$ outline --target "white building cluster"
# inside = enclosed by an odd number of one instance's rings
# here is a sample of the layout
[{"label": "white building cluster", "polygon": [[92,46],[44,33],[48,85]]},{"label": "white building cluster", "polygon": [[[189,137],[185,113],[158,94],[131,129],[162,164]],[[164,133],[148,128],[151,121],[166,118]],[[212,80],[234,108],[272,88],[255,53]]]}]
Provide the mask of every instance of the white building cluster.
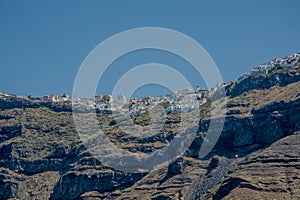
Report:
[{"label": "white building cluster", "polygon": [[130,99],[129,112],[134,115],[138,115],[150,109],[159,104],[164,104],[166,103],[168,105],[166,109],[167,113],[174,112],[186,112],[199,108],[200,105],[206,103],[209,92],[206,90],[199,88],[194,89],[196,90],[189,89],[185,89],[165,96],[155,97],[146,97],[142,99]]},{"label": "white building cluster", "polygon": [[296,63],[300,61],[300,53],[296,53],[290,56],[287,56],[283,58],[279,59],[278,58],[274,59],[269,62],[255,67],[248,73],[240,75],[238,79],[237,80],[238,83],[248,78],[248,77],[261,75],[270,73],[272,70],[278,67],[291,67],[295,65]]},{"label": "white building cluster", "polygon": [[175,97],[170,103],[169,107],[167,107],[167,112],[174,112],[172,111],[179,112],[189,112],[189,111],[197,109],[201,105],[207,102],[208,92],[209,91],[199,88],[194,89],[196,90],[188,89],[182,90],[176,93]]},{"label": "white building cluster", "polygon": [[53,95],[45,95],[41,97],[31,97],[30,95],[28,96],[18,96],[11,94],[6,94],[2,92],[0,92],[0,99],[8,100],[11,99],[17,99],[32,100],[34,102],[38,103],[43,102],[41,103],[52,102],[56,102],[61,103],[65,102],[70,101],[69,95],[65,94],[61,95],[51,94]]},{"label": "white building cluster", "polygon": [[58,95],[54,94],[50,95],[45,95],[41,97],[33,97],[29,96],[23,97],[18,97],[14,95],[5,94],[0,91],[0,99],[8,100],[14,98],[20,98],[30,100],[39,103],[50,103],[54,102],[59,103],[68,103],[72,102],[73,106],[77,107],[81,107],[89,110],[93,110],[97,109],[101,112],[106,113],[118,112],[127,115],[132,115],[137,116],[153,108],[157,105],[162,105],[167,106],[166,112],[187,112],[199,108],[200,105],[207,102],[207,98],[209,94],[208,90],[202,89],[197,87],[195,90],[189,89],[180,90],[180,91],[163,96],[153,97],[148,96],[143,98],[127,98],[124,96],[120,95],[115,99],[110,95],[97,95],[94,99],[88,98],[70,99],[68,94]]},{"label": "white building cluster", "polygon": [[94,100],[92,99],[81,99],[73,100],[73,105],[82,106],[88,109],[97,109],[101,112],[106,113],[110,113],[114,112],[121,113],[127,115],[132,115],[137,116],[151,109],[157,105],[162,104],[167,105],[166,112],[185,112],[190,111],[198,108],[201,104],[206,103],[209,92],[206,90],[200,88],[196,88],[195,90],[190,89],[186,89],[164,96],[152,97],[148,96],[143,98],[127,98],[124,96],[120,95],[115,99],[110,95],[97,95]]},{"label": "white building cluster", "polygon": [[12,98],[17,98],[17,96],[16,95],[6,94],[2,92],[0,92],[0,99],[5,99],[3,100],[7,99]]},{"label": "white building cluster", "polygon": [[54,94],[50,95],[45,95],[40,98],[41,99],[37,98],[42,102],[65,102],[70,100],[69,95],[67,94],[60,95]]},{"label": "white building cluster", "polygon": [[87,109],[97,109],[101,112],[106,113],[119,112],[126,115],[139,115],[151,109],[157,105],[162,105],[167,106],[166,111],[168,112],[187,112],[199,108],[199,106],[207,102],[208,95],[212,94],[219,88],[233,83],[234,82],[238,83],[249,77],[267,74],[278,67],[291,67],[300,61],[300,53],[296,53],[290,56],[287,56],[281,59],[275,59],[253,68],[250,72],[242,75],[235,81],[224,84],[219,83],[209,91],[198,87],[194,90],[190,89],[190,88],[178,91],[169,95],[156,97],[132,98],[127,98],[124,96],[120,95],[115,99],[110,95],[97,95],[94,99],[88,98],[72,99],[71,101],[68,94],[58,95],[54,94],[50,95],[45,95],[40,98],[37,97],[33,98],[29,96],[27,97],[18,97],[14,95],[5,94],[0,91],[0,99],[22,98],[37,102],[41,102],[45,103],[49,102],[68,103],[72,101],[73,106],[83,107]]}]

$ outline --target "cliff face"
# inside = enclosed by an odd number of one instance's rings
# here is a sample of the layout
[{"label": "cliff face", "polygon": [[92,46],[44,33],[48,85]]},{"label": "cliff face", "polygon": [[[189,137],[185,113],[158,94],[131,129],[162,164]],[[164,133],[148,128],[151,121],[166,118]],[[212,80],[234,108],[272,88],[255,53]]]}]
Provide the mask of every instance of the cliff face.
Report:
[{"label": "cliff face", "polygon": [[299,144],[300,136],[298,131],[295,134],[285,137],[274,143],[270,147],[258,151],[236,161],[234,165],[222,182],[216,186],[210,191],[207,194],[203,195],[201,199],[207,199],[211,198],[216,199],[300,199],[300,193],[299,189],[300,179],[300,148]]},{"label": "cliff face", "polygon": [[[300,68],[299,63],[291,68],[279,68],[266,75],[251,77],[240,82],[226,85],[226,103],[217,99],[213,102],[217,105],[214,112],[218,113],[221,109],[228,108],[224,128],[217,144],[210,155],[203,159],[198,159],[197,155],[208,127],[209,119],[204,113],[209,115],[210,109],[209,102],[201,107],[202,118],[199,123],[198,135],[184,155],[172,163],[167,167],[146,173],[125,173],[114,169],[103,164],[91,156],[79,139],[73,124],[72,114],[68,105],[61,107],[57,105],[43,105],[12,99],[0,100],[0,199],[142,199],[196,199],[200,198],[205,199],[252,199],[251,194],[259,199],[272,198],[282,199],[286,197],[296,199],[300,197],[300,192],[298,188],[300,177],[299,168],[300,94]],[[123,134],[112,121],[111,115],[99,114],[99,120],[105,129],[109,132],[109,136],[114,143],[132,151],[149,152],[167,145],[169,141],[173,139],[180,119],[176,113],[170,114],[163,131],[157,135],[147,139],[139,140]],[[143,124],[148,119],[140,118],[136,120]]]}]

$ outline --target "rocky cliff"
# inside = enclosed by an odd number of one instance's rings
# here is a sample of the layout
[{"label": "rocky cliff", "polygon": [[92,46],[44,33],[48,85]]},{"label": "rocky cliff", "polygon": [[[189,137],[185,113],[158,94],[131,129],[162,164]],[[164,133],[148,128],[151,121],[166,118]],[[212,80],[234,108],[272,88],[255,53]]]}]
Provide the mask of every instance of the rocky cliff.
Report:
[{"label": "rocky cliff", "polygon": [[[300,199],[300,193],[299,187],[300,173],[299,135],[300,127],[300,63],[292,67],[282,67],[274,69],[268,74],[259,75],[225,85],[226,101],[215,98],[200,107],[201,111],[201,119],[199,123],[197,136],[185,154],[166,167],[148,172],[134,173],[127,173],[113,169],[94,158],[83,145],[78,136],[74,127],[72,114],[67,106],[35,104],[31,102],[11,99],[0,100],[0,199],[185,199],[274,199]],[[158,135],[143,139],[135,138],[124,134],[118,128],[109,114],[99,114],[98,119],[112,141],[116,144],[131,151],[150,152],[167,145],[174,138],[180,119],[179,113],[170,113],[164,128]],[[221,109],[227,109],[225,124],[218,142],[210,154],[203,159],[197,157],[210,120],[210,112],[222,113]],[[147,124],[147,116],[142,116],[135,120],[142,124]]]}]

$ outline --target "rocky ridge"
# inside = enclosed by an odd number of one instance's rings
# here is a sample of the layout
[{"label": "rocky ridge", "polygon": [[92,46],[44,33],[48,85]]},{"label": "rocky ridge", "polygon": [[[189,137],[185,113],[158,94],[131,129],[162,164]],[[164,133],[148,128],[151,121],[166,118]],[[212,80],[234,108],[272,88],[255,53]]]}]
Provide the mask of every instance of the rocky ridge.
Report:
[{"label": "rocky ridge", "polygon": [[[299,167],[300,96],[300,66],[299,62],[292,67],[280,67],[273,69],[270,73],[249,77],[238,83],[232,83],[224,85],[227,97],[226,101],[215,98],[214,102],[209,101],[200,107],[202,114],[198,129],[198,135],[184,155],[166,167],[145,173],[125,173],[114,169],[93,158],[80,141],[73,124],[72,113],[65,109],[57,110],[50,106],[33,104],[24,101],[6,100],[0,100],[0,199],[155,199],[251,199],[255,198],[260,199],[272,198],[283,199],[297,199],[300,195],[298,187],[300,178]],[[123,134],[112,121],[111,117],[105,114],[98,114],[99,121],[114,143],[132,151],[153,151],[168,144],[175,134],[180,116],[176,113],[170,113],[165,129],[156,136],[145,140],[139,140]],[[197,156],[207,130],[210,112],[218,112],[227,107],[226,118],[224,128],[217,144],[209,156],[199,160]],[[135,120],[142,124],[148,120],[144,115]],[[218,90],[214,93],[217,97]]]}]

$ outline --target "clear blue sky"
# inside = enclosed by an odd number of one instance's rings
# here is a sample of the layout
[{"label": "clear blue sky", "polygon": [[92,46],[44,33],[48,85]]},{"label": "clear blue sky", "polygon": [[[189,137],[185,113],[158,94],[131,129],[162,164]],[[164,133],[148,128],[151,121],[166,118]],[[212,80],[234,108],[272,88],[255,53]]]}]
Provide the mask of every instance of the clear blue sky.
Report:
[{"label": "clear blue sky", "polygon": [[[271,0],[242,1],[238,0],[221,1],[176,1],[172,0],[130,1],[64,1],[60,0],[42,1],[26,0],[28,1],[1,0],[0,8],[0,91],[22,95],[28,94],[37,95],[56,93],[60,94],[64,92],[71,93],[75,76],[78,69],[83,60],[96,45],[110,36],[128,29],[149,26],[155,26],[173,29],[186,34],[198,41],[210,54],[219,68],[225,81],[236,79],[238,75],[247,72],[253,67],[276,57],[281,57],[300,51],[300,39],[299,15],[300,0],[287,0],[283,1]],[[105,93],[110,91],[114,83],[126,69],[128,70],[133,64],[147,62],[154,62],[178,65],[185,74],[191,80],[193,85],[202,85],[201,80],[194,77],[184,64],[167,54],[162,54],[156,51],[149,51],[147,57],[145,52],[133,56],[118,60],[107,74],[108,79],[104,80],[105,87],[100,87],[99,92]],[[150,92],[152,87],[146,87]],[[121,65],[126,67],[121,69]]]}]

